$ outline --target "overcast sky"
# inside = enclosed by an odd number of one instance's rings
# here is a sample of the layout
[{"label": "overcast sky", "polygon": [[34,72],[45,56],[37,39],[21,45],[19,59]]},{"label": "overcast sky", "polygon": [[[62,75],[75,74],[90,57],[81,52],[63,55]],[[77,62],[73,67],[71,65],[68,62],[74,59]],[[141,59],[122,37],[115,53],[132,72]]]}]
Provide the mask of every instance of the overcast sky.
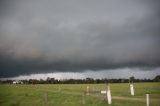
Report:
[{"label": "overcast sky", "polygon": [[[85,73],[87,69],[94,73],[106,73],[113,72],[112,76],[122,76],[123,70],[119,70],[116,74],[113,70],[130,68],[128,69],[133,72],[138,68],[139,72],[140,73],[150,69],[150,74],[157,74],[157,68],[160,67],[160,1],[158,0],[86,0],[22,0],[1,0],[0,3],[0,78],[9,77],[15,77],[21,75],[39,74],[71,72],[76,73]],[[141,78],[145,77],[142,73]]]}]

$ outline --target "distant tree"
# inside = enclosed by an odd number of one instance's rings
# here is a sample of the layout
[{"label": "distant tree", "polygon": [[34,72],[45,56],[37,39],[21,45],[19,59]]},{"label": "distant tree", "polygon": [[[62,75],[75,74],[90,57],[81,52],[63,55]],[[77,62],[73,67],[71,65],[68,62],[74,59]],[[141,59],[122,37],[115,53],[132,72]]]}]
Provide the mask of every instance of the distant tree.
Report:
[{"label": "distant tree", "polygon": [[49,77],[47,77],[46,82],[47,84],[51,84],[51,78]]},{"label": "distant tree", "polygon": [[50,80],[51,84],[57,83],[55,81],[55,78],[50,78]]},{"label": "distant tree", "polygon": [[86,78],[86,83],[94,83],[94,79],[92,78]]},{"label": "distant tree", "polygon": [[153,80],[156,82],[160,82],[160,75],[157,75]]},{"label": "distant tree", "polygon": [[22,80],[23,84],[29,84],[29,81],[27,80]]},{"label": "distant tree", "polygon": [[133,76],[129,78],[129,80],[132,84],[135,80],[135,77]]},{"label": "distant tree", "polygon": [[40,84],[45,84],[45,80],[41,79],[39,81]]}]

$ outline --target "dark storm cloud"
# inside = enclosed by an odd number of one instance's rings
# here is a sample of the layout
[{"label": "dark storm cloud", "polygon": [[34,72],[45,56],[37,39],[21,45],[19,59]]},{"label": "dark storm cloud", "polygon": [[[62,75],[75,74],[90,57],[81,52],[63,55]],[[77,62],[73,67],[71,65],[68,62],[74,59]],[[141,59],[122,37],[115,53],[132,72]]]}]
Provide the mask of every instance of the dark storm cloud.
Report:
[{"label": "dark storm cloud", "polygon": [[160,56],[159,58],[160,51],[159,47],[160,43],[160,14],[159,0],[148,1],[146,0],[139,1],[131,0],[115,1],[111,0],[97,1],[58,1],[25,1],[21,0],[9,1],[5,0],[1,1],[0,12],[0,77],[16,76],[16,75],[36,73],[43,73],[59,71],[65,72],[68,71],[80,71],[88,69],[92,70],[111,69],[125,67],[160,67]]}]

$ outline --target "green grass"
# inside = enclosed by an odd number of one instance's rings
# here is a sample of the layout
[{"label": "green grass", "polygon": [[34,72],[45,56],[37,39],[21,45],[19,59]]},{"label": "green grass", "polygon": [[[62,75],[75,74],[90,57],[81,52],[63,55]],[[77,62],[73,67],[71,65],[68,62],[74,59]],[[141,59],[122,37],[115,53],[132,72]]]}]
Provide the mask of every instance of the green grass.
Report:
[{"label": "green grass", "polygon": [[[0,85],[0,106],[108,106],[107,101],[104,95],[99,94],[101,93],[97,93],[89,95],[85,95],[83,91],[86,91],[86,87],[89,86],[90,87],[90,91],[98,91],[107,89],[105,84],[39,84],[37,85]],[[111,92],[113,98],[112,100],[112,104],[109,106],[146,106],[145,101],[145,94],[148,93],[150,94],[150,98],[151,98],[150,102],[150,106],[160,106],[160,83],[136,83],[134,84],[135,90],[135,96],[130,96],[129,89],[129,84],[125,83],[127,84],[121,83],[123,84],[110,84]],[[48,96],[46,99],[46,95]]]}]

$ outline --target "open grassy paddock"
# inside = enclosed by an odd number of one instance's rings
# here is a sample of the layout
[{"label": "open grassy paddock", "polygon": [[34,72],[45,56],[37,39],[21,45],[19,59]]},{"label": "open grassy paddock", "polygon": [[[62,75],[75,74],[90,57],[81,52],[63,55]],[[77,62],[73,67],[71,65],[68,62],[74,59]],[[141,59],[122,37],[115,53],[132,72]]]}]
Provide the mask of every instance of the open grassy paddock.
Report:
[{"label": "open grassy paddock", "polygon": [[[106,95],[103,95],[99,93],[101,92],[99,91],[107,89],[105,84],[45,84],[25,85],[26,84],[20,85],[7,85],[3,84],[5,85],[0,85],[0,106],[108,106],[107,100],[106,99]],[[135,96],[131,96],[129,90],[129,84],[125,83],[119,83],[115,84],[110,84],[111,91],[112,97],[112,104],[109,106],[146,106],[146,95],[144,94],[150,94],[150,106],[160,106],[160,83],[136,83],[134,84],[135,92]],[[85,94],[87,85],[88,87],[89,85],[89,91],[92,92],[88,95]]]}]

